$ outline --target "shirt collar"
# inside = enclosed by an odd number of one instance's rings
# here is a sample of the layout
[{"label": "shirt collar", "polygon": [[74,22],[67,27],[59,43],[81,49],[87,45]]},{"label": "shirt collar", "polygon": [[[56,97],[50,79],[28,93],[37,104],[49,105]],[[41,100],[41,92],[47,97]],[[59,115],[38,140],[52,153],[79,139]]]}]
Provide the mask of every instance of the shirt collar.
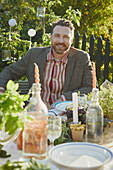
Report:
[{"label": "shirt collar", "polygon": [[[52,48],[50,48],[50,50],[48,54],[47,55],[47,60],[49,61],[50,60],[54,60],[55,62],[55,58],[53,56],[52,52]],[[67,52],[65,56],[59,61],[61,61],[66,64],[67,64],[67,57],[69,52]]]}]

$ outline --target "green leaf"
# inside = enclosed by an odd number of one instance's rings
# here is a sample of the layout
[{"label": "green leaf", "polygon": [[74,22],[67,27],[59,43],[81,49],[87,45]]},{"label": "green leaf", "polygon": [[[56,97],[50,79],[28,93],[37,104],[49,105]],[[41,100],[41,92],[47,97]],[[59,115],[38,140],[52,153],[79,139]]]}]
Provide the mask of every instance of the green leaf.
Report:
[{"label": "green leaf", "polygon": [[79,27],[80,25],[80,20],[79,22],[78,18],[76,22]]},{"label": "green leaf", "polygon": [[29,98],[29,94],[25,94],[27,95],[21,95],[22,102],[23,101],[27,101]]},{"label": "green leaf", "polygon": [[49,163],[45,165],[42,164],[37,162],[38,161],[34,158],[30,159],[30,160],[26,162],[18,161],[12,162],[8,160],[6,163],[7,164],[2,165],[0,168],[2,170],[15,170],[13,169],[17,170],[16,169],[20,170],[18,169],[25,170],[50,170],[50,164]]},{"label": "green leaf", "polygon": [[6,86],[7,90],[14,90],[15,91],[19,88],[19,84],[17,83],[15,83],[11,80],[9,80]]},{"label": "green leaf", "polygon": [[3,145],[0,144],[0,151],[2,149]]},{"label": "green leaf", "polygon": [[9,132],[9,135],[13,134],[16,130],[18,127],[17,120],[18,122],[18,117],[13,117],[12,115],[8,115],[7,117],[7,121],[5,123],[5,132]]},{"label": "green leaf", "polygon": [[0,124],[1,126],[3,116],[1,114],[0,117]]},{"label": "green leaf", "polygon": [[1,150],[0,148],[0,158],[6,158],[12,156],[9,154],[8,156],[7,153],[5,150]]},{"label": "green leaf", "polygon": [[11,90],[14,85],[14,82],[11,80],[9,80],[6,86],[7,89],[10,90]]}]

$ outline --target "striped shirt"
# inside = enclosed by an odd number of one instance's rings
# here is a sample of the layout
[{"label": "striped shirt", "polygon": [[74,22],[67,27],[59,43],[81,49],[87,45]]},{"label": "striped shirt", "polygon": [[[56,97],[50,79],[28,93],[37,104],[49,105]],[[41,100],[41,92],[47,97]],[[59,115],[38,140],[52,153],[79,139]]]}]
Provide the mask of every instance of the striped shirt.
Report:
[{"label": "striped shirt", "polygon": [[63,60],[57,61],[56,61],[52,54],[52,53],[51,49],[47,56],[47,60],[45,69],[44,74],[44,78],[42,88],[43,89],[42,92],[42,98],[44,102],[48,105],[48,107],[57,100],[60,99],[63,101],[66,100],[66,97],[63,95],[62,94],[65,78],[66,69],[67,63],[67,57],[68,53],[61,59]]}]

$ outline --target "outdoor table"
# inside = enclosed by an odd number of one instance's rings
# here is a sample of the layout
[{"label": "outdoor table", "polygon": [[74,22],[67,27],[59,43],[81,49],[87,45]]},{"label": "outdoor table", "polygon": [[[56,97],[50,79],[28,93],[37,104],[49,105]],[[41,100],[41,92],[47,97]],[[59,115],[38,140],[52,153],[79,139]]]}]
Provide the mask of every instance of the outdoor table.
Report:
[{"label": "outdoor table", "polygon": [[[8,159],[9,160],[13,161],[15,160],[22,161],[26,159],[22,156],[22,151],[17,149],[17,144],[14,142],[11,143],[3,147],[3,149],[7,151],[8,154],[11,154],[11,157],[7,158],[1,158],[0,161],[0,165],[2,165],[6,163]],[[102,142],[99,144],[109,149],[113,152],[113,124],[111,124],[110,127],[106,127],[103,134],[103,142]],[[59,169],[54,165],[51,163],[47,155],[47,158],[43,160],[36,160],[40,163],[44,165],[49,162],[51,166],[51,170],[61,170]],[[103,170],[113,170],[113,159],[112,161],[104,166]],[[54,112],[49,112],[49,114],[59,114],[59,112],[54,109],[50,110]]]}]

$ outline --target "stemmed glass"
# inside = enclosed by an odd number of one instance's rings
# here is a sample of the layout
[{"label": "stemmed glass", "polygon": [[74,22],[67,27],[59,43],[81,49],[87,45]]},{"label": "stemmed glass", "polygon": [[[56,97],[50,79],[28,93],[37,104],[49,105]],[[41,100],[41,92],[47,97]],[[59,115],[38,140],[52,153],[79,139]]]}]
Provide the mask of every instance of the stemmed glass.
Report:
[{"label": "stemmed glass", "polygon": [[82,108],[86,109],[87,105],[87,96],[84,94],[80,94],[78,97],[78,105],[81,109]]},{"label": "stemmed glass", "polygon": [[62,124],[61,117],[57,116],[50,115],[49,117],[48,115],[48,119],[47,132],[47,138],[49,139],[50,143],[49,149],[51,149],[54,145],[54,140],[60,137],[62,129]]}]

